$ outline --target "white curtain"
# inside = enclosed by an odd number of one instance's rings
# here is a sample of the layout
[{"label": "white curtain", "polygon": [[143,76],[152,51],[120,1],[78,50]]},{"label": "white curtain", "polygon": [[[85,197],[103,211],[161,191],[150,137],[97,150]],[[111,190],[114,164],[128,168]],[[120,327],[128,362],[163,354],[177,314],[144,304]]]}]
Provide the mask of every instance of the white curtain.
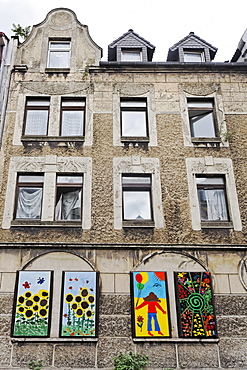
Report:
[{"label": "white curtain", "polygon": [[41,214],[42,194],[42,188],[20,188],[19,190],[18,199],[18,203],[17,207],[16,218],[21,218],[40,219]]},{"label": "white curtain", "polygon": [[205,190],[205,194],[207,206],[208,220],[228,220],[227,210],[225,197],[224,190]]},{"label": "white curtain", "polygon": [[80,213],[81,201],[80,202],[81,194],[81,190],[76,190],[74,191],[73,191],[62,193],[57,203],[55,213],[55,219],[58,220],[69,220],[80,219],[80,215],[76,214],[73,211],[78,208]]}]

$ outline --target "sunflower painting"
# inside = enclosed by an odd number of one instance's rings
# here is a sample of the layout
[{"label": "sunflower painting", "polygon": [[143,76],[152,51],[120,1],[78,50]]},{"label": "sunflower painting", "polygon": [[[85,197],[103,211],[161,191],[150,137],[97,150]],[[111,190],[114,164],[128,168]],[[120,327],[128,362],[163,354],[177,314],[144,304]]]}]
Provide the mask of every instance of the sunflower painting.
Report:
[{"label": "sunflower painting", "polygon": [[51,281],[52,273],[47,271],[20,271],[17,277],[17,287],[14,311],[14,317],[12,330],[13,336],[20,337],[47,337],[49,334],[49,321],[51,301]]},{"label": "sunflower painting", "polygon": [[61,314],[60,337],[96,337],[97,309],[97,276],[96,272],[64,272],[63,277],[63,282],[62,301],[61,307],[62,309]]}]

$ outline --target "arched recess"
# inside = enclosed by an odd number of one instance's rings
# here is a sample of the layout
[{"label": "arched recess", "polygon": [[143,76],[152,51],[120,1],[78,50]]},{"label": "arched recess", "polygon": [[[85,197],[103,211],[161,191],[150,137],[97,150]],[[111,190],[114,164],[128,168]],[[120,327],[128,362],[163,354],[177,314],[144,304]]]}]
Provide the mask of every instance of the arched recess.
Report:
[{"label": "arched recess", "polygon": [[134,266],[133,272],[157,272],[162,271],[166,272],[167,286],[170,317],[171,330],[173,338],[179,338],[179,332],[177,322],[178,322],[177,317],[176,294],[175,289],[175,279],[174,272],[209,272],[209,271],[206,265],[203,261],[187,252],[175,251],[155,251],[144,257]]},{"label": "arched recess", "polygon": [[96,271],[92,264],[84,258],[74,253],[70,252],[58,251],[53,252],[46,252],[34,258],[26,263],[21,270],[24,271],[53,271],[53,294],[51,324],[50,337],[57,338],[58,336],[60,306],[61,302],[62,284],[62,277],[63,271],[72,271],[76,272],[78,271],[89,272]]}]

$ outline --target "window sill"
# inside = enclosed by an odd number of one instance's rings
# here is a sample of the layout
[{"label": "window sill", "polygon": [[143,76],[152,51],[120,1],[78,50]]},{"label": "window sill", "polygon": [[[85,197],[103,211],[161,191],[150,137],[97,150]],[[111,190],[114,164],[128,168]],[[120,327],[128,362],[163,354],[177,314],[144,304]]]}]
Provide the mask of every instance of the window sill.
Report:
[{"label": "window sill", "polygon": [[222,141],[221,140],[219,137],[211,137],[213,138],[207,137],[192,137],[191,140],[192,143],[197,146],[214,146],[219,147]]},{"label": "window sill", "polygon": [[139,136],[133,137],[135,136],[131,137],[126,137],[122,136],[121,138],[121,142],[126,143],[148,143],[149,141],[149,137],[143,137]]},{"label": "window sill", "polygon": [[46,68],[45,71],[47,73],[68,73],[70,72],[70,68]]},{"label": "window sill", "polygon": [[77,338],[69,336],[70,337],[58,338],[54,338],[50,337],[44,338],[33,338],[29,337],[21,338],[11,338],[11,342],[14,343],[22,343],[29,342],[27,343],[34,342],[50,342],[57,343],[70,342],[97,342],[98,340],[98,338],[88,337],[77,337]]},{"label": "window sill", "polygon": [[124,221],[122,222],[122,226],[125,228],[154,228],[155,226],[155,225],[154,221],[146,220],[142,220],[138,221],[136,220],[132,220],[130,221]]},{"label": "window sill", "polygon": [[21,137],[22,144],[28,147],[39,145],[40,146],[48,144],[48,145],[55,146],[59,146],[59,147],[63,146],[67,147],[71,145],[72,144],[77,145],[81,145],[85,142],[85,137],[83,136],[48,136],[33,136],[25,135]]},{"label": "window sill", "polygon": [[204,221],[206,222],[201,222],[201,228],[204,229],[233,229],[233,224],[232,222],[224,221]]},{"label": "window sill", "polygon": [[11,223],[11,227],[56,227],[61,228],[59,227],[66,228],[71,228],[73,227],[78,228],[82,228],[82,221],[48,221],[34,220],[24,219],[22,220],[13,220]]},{"label": "window sill", "polygon": [[200,338],[202,339],[196,338],[177,338],[157,337],[155,338],[150,337],[146,338],[133,338],[133,341],[136,342],[142,342],[157,341],[168,342],[187,343],[192,343],[190,342],[197,343],[217,343],[219,342],[219,338]]}]

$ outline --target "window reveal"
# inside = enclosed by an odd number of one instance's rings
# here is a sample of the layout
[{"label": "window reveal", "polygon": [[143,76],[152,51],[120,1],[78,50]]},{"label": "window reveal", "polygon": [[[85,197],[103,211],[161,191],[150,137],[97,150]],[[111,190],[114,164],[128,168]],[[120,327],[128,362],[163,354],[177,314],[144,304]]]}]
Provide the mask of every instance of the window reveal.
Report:
[{"label": "window reveal", "polygon": [[85,100],[79,99],[64,99],[62,100],[61,111],[61,116],[62,114],[61,121],[61,136],[84,136],[84,130],[85,108]]},{"label": "window reveal", "polygon": [[217,137],[216,122],[214,108],[214,104],[213,100],[193,99],[188,99],[187,106],[188,104],[188,111],[190,126],[191,136],[197,138],[202,137],[206,138],[213,137]]},{"label": "window reveal", "polygon": [[35,99],[28,98],[26,103],[25,116],[24,135],[29,135],[36,136],[47,135],[48,125],[48,121],[50,101],[49,98],[43,99],[39,98]]},{"label": "window reveal", "polygon": [[220,176],[216,177],[208,177],[196,175],[196,179],[197,189],[199,202],[201,221],[229,221],[229,216],[228,212],[226,196],[225,181],[224,177]]},{"label": "window reveal", "polygon": [[151,203],[151,176],[140,176],[142,175],[131,176],[123,175],[122,179],[123,201],[123,220],[135,220],[139,221],[146,220],[153,220],[152,210]]},{"label": "window reveal", "polygon": [[121,137],[148,137],[147,118],[147,104],[145,100],[131,100],[121,99],[120,105],[121,111]]},{"label": "window reveal", "polygon": [[56,199],[55,216],[55,220],[81,220],[82,214],[81,216],[82,206],[82,194],[83,176],[59,175],[57,178],[57,188]]},{"label": "window reveal", "polygon": [[42,201],[43,193],[43,189],[44,175],[21,175],[21,173],[18,177],[17,188],[17,199],[16,212],[15,219],[41,219]]}]

